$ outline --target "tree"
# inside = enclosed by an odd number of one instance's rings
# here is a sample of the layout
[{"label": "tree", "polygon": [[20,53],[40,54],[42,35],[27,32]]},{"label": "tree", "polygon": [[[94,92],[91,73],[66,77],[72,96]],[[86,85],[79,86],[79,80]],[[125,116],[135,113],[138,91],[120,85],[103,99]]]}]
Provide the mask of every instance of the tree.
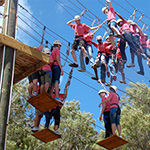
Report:
[{"label": "tree", "polygon": [[[86,149],[90,150],[94,149],[93,146],[97,138],[97,134],[96,130],[94,130],[95,121],[92,117],[92,114],[88,112],[83,112],[83,114],[80,110],[80,105],[79,101],[75,101],[75,100],[69,102],[67,101],[61,110],[61,119],[60,128],[59,130],[62,134],[62,138],[46,144],[40,141],[31,135],[31,128],[33,125],[34,112],[34,108],[28,103],[26,98],[28,94],[27,89],[28,83],[26,79],[21,82],[17,84],[13,87],[13,91],[11,107],[10,115],[10,119],[8,128],[7,139],[7,148],[8,150],[17,149],[17,150],[22,149],[35,150],[33,149],[40,150],[56,150],[61,149],[59,150],[79,149],[77,150]],[[53,130],[53,125],[49,128]],[[41,125],[41,128],[43,128],[43,125]]]},{"label": "tree", "polygon": [[122,101],[122,105],[124,106],[121,113],[121,117],[122,133],[123,138],[124,138],[129,141],[129,144],[126,145],[121,148],[124,150],[147,150],[149,149],[150,137],[150,88],[149,88],[143,83],[138,83],[136,84],[130,83],[130,88],[126,88],[127,94],[126,92],[126,97],[123,97]]}]

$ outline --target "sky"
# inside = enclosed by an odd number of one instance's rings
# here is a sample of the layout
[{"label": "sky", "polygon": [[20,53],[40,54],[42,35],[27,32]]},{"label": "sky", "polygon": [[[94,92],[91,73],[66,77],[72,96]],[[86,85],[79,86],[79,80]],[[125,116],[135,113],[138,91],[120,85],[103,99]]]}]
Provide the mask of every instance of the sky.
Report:
[{"label": "sky", "polygon": [[[45,38],[52,44],[56,39],[60,40],[63,44],[61,52],[66,55],[66,53],[68,42],[72,43],[74,38],[74,30],[69,27],[66,23],[70,20],[72,20],[75,15],[78,15],[86,8],[82,7],[85,6],[89,11],[81,18],[81,22],[91,26],[92,22],[96,17],[100,18],[100,24],[106,19],[106,15],[102,13],[101,9],[106,5],[106,0],[79,0],[84,5],[80,5],[76,0],[71,0],[71,2],[68,0],[42,0],[42,2],[38,0],[19,0],[19,3],[24,7],[43,24],[48,28],[55,32],[66,40],[64,40],[58,36],[47,29],[45,30],[49,32],[45,34]],[[87,64],[86,68],[88,72],[84,73],[79,72],[76,68],[74,69],[73,76],[70,87],[69,88],[67,100],[69,101],[73,99],[80,102],[81,111],[89,112],[93,114],[93,118],[96,120],[96,124],[100,126],[102,125],[103,121],[101,123],[98,119],[100,115],[101,108],[97,108],[101,100],[97,92],[102,89],[102,86],[91,78],[94,74],[94,70]],[[141,28],[144,23],[150,24],[150,19],[145,16],[150,16],[150,12],[148,8],[150,8],[150,0],[145,0],[143,4],[143,0],[130,0],[130,5],[124,0],[112,0],[112,4],[115,10],[119,13],[127,20],[133,12],[135,7],[138,10],[136,13],[135,23],[141,15],[140,11],[145,14],[142,19],[138,24]],[[126,87],[129,87],[129,79],[134,82],[144,82],[148,86],[150,86],[149,77],[150,79],[150,68],[147,67],[146,60],[143,60],[145,75],[143,76],[137,74],[136,71],[139,71],[139,69],[136,56],[135,57],[135,65],[134,70],[130,68],[125,67],[124,69],[127,83],[126,85],[122,84],[118,81],[122,79],[118,73],[117,76],[117,81],[112,83],[120,89],[124,91]],[[22,27],[35,37],[39,41],[41,41],[41,37],[35,32],[37,32],[42,35],[43,26],[24,10],[19,7],[18,10],[18,15],[36,31],[34,31],[18,18],[18,25]],[[17,39],[26,44],[31,46],[38,45],[40,44],[24,32],[18,27],[17,30]],[[60,82],[61,89],[60,93],[63,93],[64,87],[66,83],[68,78],[68,74],[64,73],[64,76],[61,77],[61,84]],[[99,35],[103,36],[106,29],[106,24],[97,31],[93,40],[96,43],[96,36]],[[127,59],[128,59],[126,64],[129,64],[131,62],[129,49],[130,48],[126,49]],[[71,69],[67,62],[63,70],[68,73]],[[95,59],[97,52],[97,48],[93,47],[94,52],[92,53]],[[118,90],[118,94],[122,97],[126,94]],[[150,26],[145,32],[145,33],[149,34]],[[68,61],[73,60],[70,53]],[[62,58],[61,62],[62,66],[64,64],[64,60]],[[106,77],[106,82],[109,82],[110,79]],[[98,132],[102,129],[95,127]],[[98,74],[100,78],[100,69],[98,69]],[[78,59],[79,57],[79,52],[76,52]],[[23,13],[28,19],[27,19],[20,13]],[[59,1],[62,2],[60,6],[58,3]],[[3,7],[1,7],[0,10],[2,12]],[[94,26],[98,25],[95,22]],[[61,53],[61,57],[66,58],[62,55]],[[29,20],[30,18],[33,22],[29,21]],[[0,24],[2,21],[1,17]],[[133,4],[134,8],[131,6]],[[34,24],[35,22],[38,26]],[[78,80],[83,81],[79,82]],[[78,63],[79,65],[79,58]]]}]

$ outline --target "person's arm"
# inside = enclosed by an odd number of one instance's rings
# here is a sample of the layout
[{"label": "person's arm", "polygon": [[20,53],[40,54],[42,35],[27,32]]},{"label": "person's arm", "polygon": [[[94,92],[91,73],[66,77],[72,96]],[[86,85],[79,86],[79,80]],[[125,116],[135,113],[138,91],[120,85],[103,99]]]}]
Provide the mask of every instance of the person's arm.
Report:
[{"label": "person's arm", "polygon": [[99,106],[99,107],[104,103],[108,102],[110,99],[111,98],[107,98],[107,99],[100,103]]},{"label": "person's arm", "polygon": [[70,26],[71,23],[75,21],[75,19],[68,21],[67,24],[68,25]]},{"label": "person's arm", "polygon": [[141,36],[144,36],[144,34],[139,26],[135,23],[138,29]]},{"label": "person's arm", "polygon": [[119,18],[123,20],[124,22],[125,20],[120,14],[115,11],[115,14],[117,14]]},{"label": "person's arm", "polygon": [[56,57],[56,60],[61,70],[61,75],[63,75],[63,70],[61,66],[60,60],[60,56],[58,54]]},{"label": "person's arm", "polygon": [[42,51],[43,47],[42,43],[38,48],[39,51]]},{"label": "person's arm", "polygon": [[90,30],[94,30],[98,28],[101,28],[102,25],[101,24],[95,27],[90,27]]},{"label": "person's arm", "polygon": [[108,3],[110,8],[113,8],[110,0],[107,0],[107,4]]},{"label": "person's arm", "polygon": [[102,118],[102,114],[104,113],[106,106],[106,104],[103,104],[103,105],[99,119],[101,122]]}]

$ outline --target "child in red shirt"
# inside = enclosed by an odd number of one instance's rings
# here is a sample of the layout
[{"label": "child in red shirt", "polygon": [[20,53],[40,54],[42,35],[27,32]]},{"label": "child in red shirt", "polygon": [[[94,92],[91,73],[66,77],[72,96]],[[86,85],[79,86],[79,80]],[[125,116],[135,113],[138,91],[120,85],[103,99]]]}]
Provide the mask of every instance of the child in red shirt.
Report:
[{"label": "child in red shirt", "polygon": [[[111,136],[112,133],[110,119],[110,102],[109,101],[106,103],[102,104],[102,108],[99,120],[101,121],[102,117],[103,114],[104,116],[105,130],[105,138],[106,138],[110,136]],[[100,90],[98,94],[100,94],[98,95],[102,98],[102,102],[108,98],[107,96],[106,98],[106,94],[107,94],[105,90]]]},{"label": "child in red shirt", "polygon": [[[89,58],[87,56],[86,49],[85,51],[85,46],[86,42],[85,44],[84,33],[85,31],[94,30],[98,28],[99,27],[101,27],[101,25],[94,27],[90,27],[85,24],[80,22],[80,20],[81,20],[79,15],[76,15],[73,20],[67,22],[67,26],[68,25],[75,30],[75,38],[73,44],[72,43],[71,53],[74,60],[74,63],[70,64],[69,65],[69,66],[74,67],[78,67],[77,60],[75,52],[75,50],[76,52],[78,45],[80,50],[81,49],[85,58],[86,64],[90,63],[89,62]],[[72,24],[72,22],[74,22],[75,20],[75,24]]]},{"label": "child in red shirt", "polygon": [[109,94],[108,98],[99,104],[99,108],[101,105],[101,104],[105,103],[109,101],[110,101],[110,118],[112,130],[113,135],[115,135],[116,125],[117,127],[117,131],[118,129],[119,136],[121,136],[121,132],[120,119],[119,104],[118,106],[119,102],[119,97],[117,93],[116,95],[117,89],[117,87],[115,86],[110,86],[109,91],[110,94]]},{"label": "child in red shirt", "polygon": [[112,45],[112,52],[116,53],[115,52],[116,50],[116,46],[114,38],[114,31],[117,35],[116,36],[120,38],[123,38],[118,29],[117,30],[117,25],[116,21],[114,8],[113,8],[110,0],[107,0],[108,3],[110,7],[110,9],[107,8],[109,7],[106,7],[102,8],[102,12],[105,14],[107,14],[107,30],[109,35],[110,41]]}]

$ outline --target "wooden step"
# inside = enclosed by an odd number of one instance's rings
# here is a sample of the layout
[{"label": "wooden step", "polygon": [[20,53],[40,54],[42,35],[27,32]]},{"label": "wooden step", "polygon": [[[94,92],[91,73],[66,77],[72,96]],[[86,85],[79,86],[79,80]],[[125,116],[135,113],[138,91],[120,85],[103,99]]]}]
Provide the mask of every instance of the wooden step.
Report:
[{"label": "wooden step", "polygon": [[125,144],[129,143],[129,142],[116,135],[112,135],[112,136],[105,139],[96,143],[97,144],[105,148],[110,150],[118,147]]},{"label": "wooden step", "polygon": [[49,129],[43,129],[39,131],[32,134],[33,136],[42,141],[46,143],[47,143],[54,140],[61,138],[61,135],[59,135]]},{"label": "wooden step", "polygon": [[38,95],[28,100],[29,103],[39,110],[44,113],[45,112],[49,110],[51,108],[55,107],[60,104],[63,105],[63,104],[49,95],[48,93],[44,92],[42,93],[41,93]]}]

